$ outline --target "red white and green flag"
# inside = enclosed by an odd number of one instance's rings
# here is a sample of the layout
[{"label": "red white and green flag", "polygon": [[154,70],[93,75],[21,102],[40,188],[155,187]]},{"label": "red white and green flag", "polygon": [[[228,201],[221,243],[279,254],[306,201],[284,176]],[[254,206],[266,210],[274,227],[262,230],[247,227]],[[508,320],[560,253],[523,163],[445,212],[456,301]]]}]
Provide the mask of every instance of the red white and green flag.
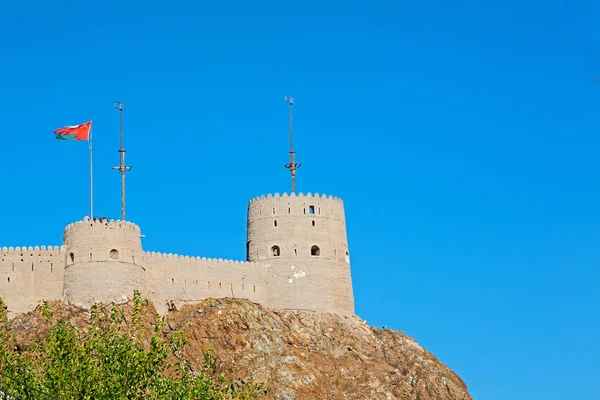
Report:
[{"label": "red white and green flag", "polygon": [[90,218],[93,218],[93,199],[92,168],[92,121],[90,121],[85,123],[73,126],[68,126],[57,129],[54,132],[56,140],[78,140],[88,141],[90,157]]},{"label": "red white and green flag", "polygon": [[55,138],[59,140],[88,140],[91,129],[92,121],[86,123],[73,126],[68,126],[54,130]]}]

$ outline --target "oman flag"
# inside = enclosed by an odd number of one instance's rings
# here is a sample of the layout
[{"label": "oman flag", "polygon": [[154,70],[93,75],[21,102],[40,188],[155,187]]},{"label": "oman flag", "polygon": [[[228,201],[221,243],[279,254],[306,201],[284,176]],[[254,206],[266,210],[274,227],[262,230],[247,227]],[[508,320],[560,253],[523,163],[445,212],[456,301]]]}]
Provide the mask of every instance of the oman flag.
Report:
[{"label": "oman flag", "polygon": [[54,131],[55,138],[59,140],[87,140],[91,129],[91,121],[86,123],[74,126],[69,126],[58,129]]}]

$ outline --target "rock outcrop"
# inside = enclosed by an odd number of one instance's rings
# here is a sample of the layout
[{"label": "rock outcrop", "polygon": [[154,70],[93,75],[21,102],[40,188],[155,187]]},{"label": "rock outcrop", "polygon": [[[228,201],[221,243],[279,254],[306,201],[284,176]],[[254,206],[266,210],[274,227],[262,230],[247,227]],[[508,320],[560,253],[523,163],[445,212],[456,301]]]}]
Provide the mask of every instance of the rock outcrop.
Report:
[{"label": "rock outcrop", "polygon": [[[247,300],[225,298],[221,299],[207,299],[200,304],[170,311],[167,316],[168,329],[184,331],[189,341],[183,353],[193,369],[200,368],[204,351],[212,346],[218,358],[220,370],[232,377],[243,379],[251,377],[256,381],[266,382],[271,390],[266,398],[277,400],[308,399],[356,399],[467,400],[471,399],[463,380],[419,345],[415,340],[399,331],[369,327],[366,322],[357,317],[347,317],[310,311],[268,309]],[[42,334],[36,327],[41,326],[39,311],[16,316],[13,322],[13,330],[21,341],[26,342]],[[88,323],[89,311],[54,301],[51,305],[57,318],[83,327]],[[154,307],[149,307],[148,326],[157,317]]]}]

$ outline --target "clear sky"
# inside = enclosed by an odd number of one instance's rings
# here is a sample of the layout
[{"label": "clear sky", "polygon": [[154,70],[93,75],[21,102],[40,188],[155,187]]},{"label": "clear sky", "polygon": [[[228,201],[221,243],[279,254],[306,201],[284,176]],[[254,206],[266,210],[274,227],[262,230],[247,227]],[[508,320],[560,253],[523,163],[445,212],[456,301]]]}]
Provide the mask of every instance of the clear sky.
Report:
[{"label": "clear sky", "polygon": [[345,201],[357,314],[373,325],[399,329],[412,336],[462,377],[477,400],[599,399],[600,315],[599,183],[600,5],[586,1],[526,0],[490,1],[142,1],[1,1],[0,7],[0,160],[2,168],[0,246],[61,245],[63,227],[88,213],[88,143],[54,141],[53,129],[94,119],[95,214],[120,217],[120,178],[111,168],[118,164],[118,112],[112,108],[113,99],[125,102],[124,131],[129,166],[127,218],[143,227],[145,250],[234,259],[245,258],[246,201],[257,195],[289,191],[288,152],[288,110],[282,96],[295,95],[295,146],[300,167],[297,191],[338,195]]}]

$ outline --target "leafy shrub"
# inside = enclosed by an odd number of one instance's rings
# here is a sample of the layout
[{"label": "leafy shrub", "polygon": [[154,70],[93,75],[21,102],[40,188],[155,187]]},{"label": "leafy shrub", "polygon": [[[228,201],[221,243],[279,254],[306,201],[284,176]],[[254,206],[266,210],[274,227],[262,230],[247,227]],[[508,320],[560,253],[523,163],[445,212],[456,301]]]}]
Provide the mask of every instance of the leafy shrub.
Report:
[{"label": "leafy shrub", "polygon": [[25,347],[19,346],[13,335],[5,306],[0,298],[0,399],[9,398],[5,393],[9,393],[24,399],[181,399],[248,400],[264,398],[268,390],[267,386],[249,381],[234,381],[221,374],[216,374],[217,361],[212,349],[205,350],[203,370],[193,372],[180,353],[187,343],[182,331],[165,334],[165,321],[161,317],[156,323],[152,332],[145,330],[142,321],[147,312],[148,303],[136,290],[129,325],[125,325],[125,312],[114,305],[107,311],[96,305],[91,308],[89,327],[82,329],[64,321],[56,321],[47,303],[43,302],[37,308],[42,314],[47,334]]}]

